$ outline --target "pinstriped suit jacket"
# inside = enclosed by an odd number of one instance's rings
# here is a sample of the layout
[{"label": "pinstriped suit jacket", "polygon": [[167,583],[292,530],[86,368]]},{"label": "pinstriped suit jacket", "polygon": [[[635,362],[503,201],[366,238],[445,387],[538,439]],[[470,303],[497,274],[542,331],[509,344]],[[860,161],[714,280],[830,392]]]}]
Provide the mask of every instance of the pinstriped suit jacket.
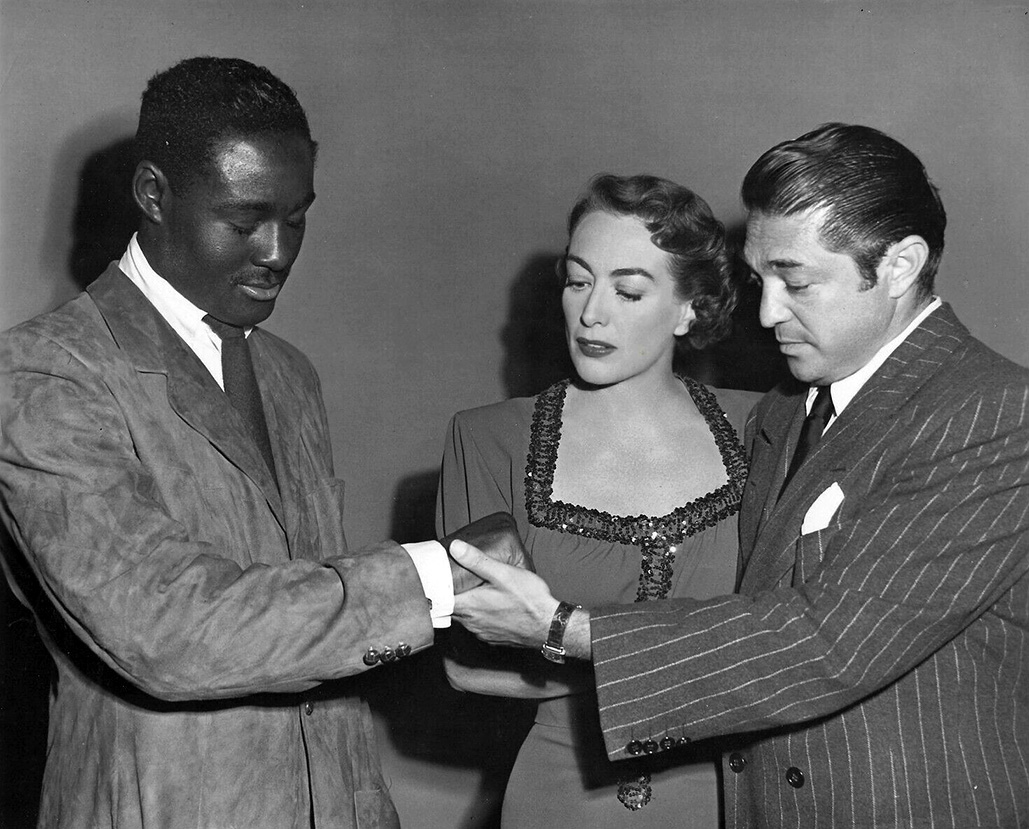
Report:
[{"label": "pinstriped suit jacket", "polygon": [[[837,419],[779,501],[775,502],[799,433],[804,397],[802,390],[772,392],[759,403],[747,425],[752,467],[740,514],[743,572],[740,595],[702,602],[689,600],[597,609],[591,617],[601,723],[611,759],[623,758],[630,739],[669,734],[723,739],[727,825],[734,827],[1029,827],[1029,373],[974,340],[945,304],[912,333]],[[801,536],[801,524],[814,499],[835,482],[845,497],[825,529]]]}]

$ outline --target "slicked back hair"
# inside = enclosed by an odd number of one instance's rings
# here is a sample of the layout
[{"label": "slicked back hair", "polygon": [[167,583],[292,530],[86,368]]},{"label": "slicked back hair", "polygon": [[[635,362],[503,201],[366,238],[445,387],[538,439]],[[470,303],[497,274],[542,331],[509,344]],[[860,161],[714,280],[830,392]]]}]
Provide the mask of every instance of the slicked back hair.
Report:
[{"label": "slicked back hair", "polygon": [[913,234],[924,238],[930,250],[917,282],[919,297],[930,297],[943,251],[946,215],[936,187],[931,183],[921,161],[906,147],[878,130],[865,126],[828,123],[794,140],[783,142],[764,153],[746,174],[741,191],[743,203],[749,212],[784,217],[812,210],[826,209],[820,232],[824,246],[831,251],[851,255],[867,285],[874,285],[877,279],[876,268],[891,245]]},{"label": "slicked back hair", "polygon": [[165,175],[174,191],[188,186],[211,171],[215,147],[220,141],[266,135],[295,135],[307,141],[314,156],[318,145],[312,140],[306,115],[293,90],[265,68],[237,58],[196,57],[185,60],[151,78],[143,94],[136,137],[137,157],[155,163]]},{"label": "slicked back hair", "polygon": [[725,231],[704,200],[687,188],[665,179],[647,175],[621,176],[601,174],[592,179],[583,195],[570,212],[568,223],[569,239],[584,216],[597,211],[638,218],[650,233],[653,244],[668,254],[671,271],[679,298],[691,300],[696,317],[684,339],[693,347],[699,349],[724,338],[731,330],[731,316],[736,306],[738,294],[725,245]]}]

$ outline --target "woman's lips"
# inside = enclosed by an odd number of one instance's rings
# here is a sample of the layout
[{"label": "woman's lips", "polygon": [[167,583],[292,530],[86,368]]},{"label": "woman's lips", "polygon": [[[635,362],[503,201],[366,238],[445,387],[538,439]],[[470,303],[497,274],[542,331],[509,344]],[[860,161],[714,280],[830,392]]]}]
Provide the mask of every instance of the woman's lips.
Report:
[{"label": "woman's lips", "polygon": [[581,353],[585,356],[590,357],[603,357],[615,351],[616,347],[608,343],[601,341],[595,341],[580,337],[576,339],[577,344]]}]

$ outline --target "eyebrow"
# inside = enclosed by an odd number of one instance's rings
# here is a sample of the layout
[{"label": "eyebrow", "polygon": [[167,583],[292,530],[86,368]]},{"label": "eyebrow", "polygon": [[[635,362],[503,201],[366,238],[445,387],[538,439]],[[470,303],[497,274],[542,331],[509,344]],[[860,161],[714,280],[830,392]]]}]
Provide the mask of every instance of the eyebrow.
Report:
[{"label": "eyebrow", "polygon": [[[804,266],[804,263],[788,258],[772,258],[756,264],[762,265],[767,269],[779,271],[788,271],[795,270]],[[757,266],[744,254],[743,258],[744,262],[752,272],[757,273]]]},{"label": "eyebrow", "polygon": [[[620,268],[616,269],[611,272],[611,276],[631,276],[638,275],[656,281],[654,276],[650,272],[643,268]],[[587,262],[574,254],[566,254],[565,260],[574,262],[579,265],[592,275],[594,275],[593,270]]]}]

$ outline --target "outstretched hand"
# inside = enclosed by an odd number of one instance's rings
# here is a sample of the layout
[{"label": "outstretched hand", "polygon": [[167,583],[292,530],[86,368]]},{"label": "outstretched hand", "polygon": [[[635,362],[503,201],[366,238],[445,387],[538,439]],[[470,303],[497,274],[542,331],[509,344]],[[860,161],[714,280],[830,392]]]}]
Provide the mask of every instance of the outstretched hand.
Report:
[{"label": "outstretched hand", "polygon": [[450,546],[450,554],[456,562],[483,582],[481,586],[456,595],[453,617],[479,638],[487,643],[537,648],[546,640],[551,621],[558,604],[545,582],[532,572],[490,558],[477,548],[461,540],[454,540]]}]

